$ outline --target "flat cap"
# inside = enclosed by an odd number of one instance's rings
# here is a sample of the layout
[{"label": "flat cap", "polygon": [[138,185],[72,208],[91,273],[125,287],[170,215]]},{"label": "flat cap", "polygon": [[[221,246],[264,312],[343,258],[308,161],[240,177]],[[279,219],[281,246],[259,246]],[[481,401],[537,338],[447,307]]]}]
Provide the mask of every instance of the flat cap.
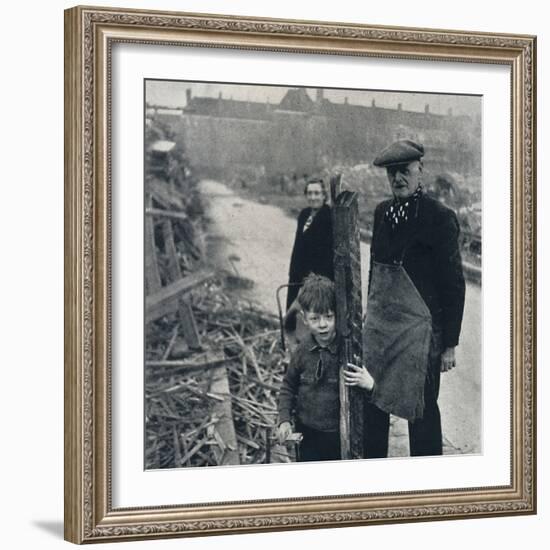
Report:
[{"label": "flat cap", "polygon": [[422,145],[410,140],[398,140],[387,147],[377,156],[373,162],[374,166],[384,167],[399,164],[403,164],[418,160],[424,155],[424,148]]}]

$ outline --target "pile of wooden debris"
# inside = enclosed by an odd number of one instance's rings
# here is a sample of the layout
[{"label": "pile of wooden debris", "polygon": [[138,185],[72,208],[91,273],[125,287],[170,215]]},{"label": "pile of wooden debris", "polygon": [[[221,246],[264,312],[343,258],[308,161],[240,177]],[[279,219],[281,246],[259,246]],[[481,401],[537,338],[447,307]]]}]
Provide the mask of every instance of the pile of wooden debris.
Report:
[{"label": "pile of wooden debris", "polygon": [[145,269],[146,294],[145,311],[146,330],[145,345],[145,427],[146,433],[145,452],[147,469],[256,463],[288,459],[284,448],[271,448],[271,437],[276,421],[276,401],[286,362],[285,353],[280,349],[277,319],[241,297],[235,276],[212,268],[206,260],[206,225],[203,207],[197,185],[183,155],[166,130],[155,129],[146,135],[157,141],[145,144],[149,154],[146,164]]},{"label": "pile of wooden debris", "polygon": [[147,338],[145,387],[146,417],[146,468],[155,468],[233,464],[250,464],[266,462],[266,451],[273,461],[289,460],[284,451],[278,447],[268,450],[277,418],[276,399],[286,364],[286,357],[280,346],[277,320],[248,302],[240,301],[225,292],[220,281],[213,281],[192,292],[191,307],[204,351],[190,349],[180,334],[179,322],[176,315],[166,316],[151,325]]}]

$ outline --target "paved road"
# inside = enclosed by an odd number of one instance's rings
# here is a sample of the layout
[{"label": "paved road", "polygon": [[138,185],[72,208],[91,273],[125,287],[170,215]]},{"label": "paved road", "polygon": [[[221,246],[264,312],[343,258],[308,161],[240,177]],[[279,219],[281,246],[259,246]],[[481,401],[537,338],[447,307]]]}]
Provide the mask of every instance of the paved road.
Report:
[{"label": "paved road", "polygon": [[[287,282],[290,255],[296,228],[296,220],[289,217],[278,207],[241,198],[225,185],[212,180],[203,180],[201,184],[201,191],[207,197],[210,206],[208,214],[212,221],[213,230],[222,241],[220,254],[227,259],[227,269],[237,269],[240,275],[253,280],[255,284],[248,292],[248,296],[273,312],[277,312],[275,291],[278,286]],[[479,453],[481,448],[481,346],[480,342],[481,320],[481,290],[478,285],[467,284],[465,314],[460,346],[457,350],[458,367],[442,376],[440,399],[444,436],[444,450],[445,454]],[[390,456],[408,456],[407,422],[392,417]],[[361,248],[363,281],[367,279],[369,257],[369,245],[362,243]],[[231,264],[230,256],[240,258]]]}]

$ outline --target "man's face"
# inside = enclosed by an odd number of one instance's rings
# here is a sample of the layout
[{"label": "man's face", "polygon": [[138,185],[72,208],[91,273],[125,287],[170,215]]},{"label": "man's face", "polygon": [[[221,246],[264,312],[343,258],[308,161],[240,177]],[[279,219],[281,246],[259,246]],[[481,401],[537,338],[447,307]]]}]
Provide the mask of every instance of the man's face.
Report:
[{"label": "man's face", "polygon": [[335,313],[330,309],[328,312],[320,313],[309,311],[304,311],[304,322],[319,345],[326,346],[331,343],[335,335]]},{"label": "man's face", "polygon": [[306,193],[306,197],[309,207],[315,210],[320,209],[323,205],[325,199],[322,186],[320,183],[311,183],[307,185]]},{"label": "man's face", "polygon": [[413,194],[421,182],[422,168],[419,161],[413,161],[409,163],[395,165],[386,167],[388,180],[392,191],[395,197],[399,199],[405,199]]}]

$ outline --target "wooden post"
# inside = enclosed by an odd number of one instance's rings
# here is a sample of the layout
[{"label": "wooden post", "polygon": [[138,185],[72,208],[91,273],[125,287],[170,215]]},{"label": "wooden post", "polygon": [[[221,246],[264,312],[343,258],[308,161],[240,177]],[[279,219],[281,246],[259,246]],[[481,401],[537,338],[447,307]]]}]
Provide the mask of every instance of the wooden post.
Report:
[{"label": "wooden post", "polygon": [[[192,309],[187,297],[182,295],[179,301],[178,312],[180,325],[185,339],[190,349],[197,350],[202,348],[200,336],[197,327]],[[163,223],[163,231],[165,250],[168,260],[168,268],[171,281],[177,281],[181,279],[181,271],[178,260],[171,219],[166,219]]]},{"label": "wooden post", "polygon": [[340,192],[340,182],[339,177],[331,181],[331,194],[333,198],[333,219],[334,257],[336,300],[336,314],[337,332],[342,338],[342,344],[339,351],[340,371],[340,419],[341,453],[342,459],[363,458],[363,414],[364,392],[361,388],[349,388],[344,385],[343,371],[348,361],[362,365],[362,318],[360,241],[358,218],[357,194],[349,191]]},{"label": "wooden post", "polygon": [[179,321],[184,337],[190,350],[201,350],[202,348],[201,340],[191,305],[186,297],[182,296],[180,299],[178,310]]},{"label": "wooden post", "polygon": [[231,395],[226,368],[222,365],[214,371],[209,391],[224,398],[215,404],[213,414],[220,418],[216,428],[226,448],[214,447],[214,452],[216,459],[218,465],[235,465],[240,463],[239,453],[234,423],[233,419]]},{"label": "wooden post", "polygon": [[178,260],[171,219],[166,219],[162,224],[165,251],[168,259],[168,269],[171,282],[178,280],[181,276],[181,272]]},{"label": "wooden post", "polygon": [[[154,235],[154,222],[152,217],[146,215],[145,222],[145,271],[146,293],[148,295],[152,295],[161,289],[161,281],[157,261],[157,256]],[[152,200],[150,194],[146,200],[147,202],[146,207],[152,207]]]},{"label": "wooden post", "polygon": [[330,182],[330,191],[331,203],[333,207],[336,202],[337,197],[341,194],[341,173],[331,177]]}]

